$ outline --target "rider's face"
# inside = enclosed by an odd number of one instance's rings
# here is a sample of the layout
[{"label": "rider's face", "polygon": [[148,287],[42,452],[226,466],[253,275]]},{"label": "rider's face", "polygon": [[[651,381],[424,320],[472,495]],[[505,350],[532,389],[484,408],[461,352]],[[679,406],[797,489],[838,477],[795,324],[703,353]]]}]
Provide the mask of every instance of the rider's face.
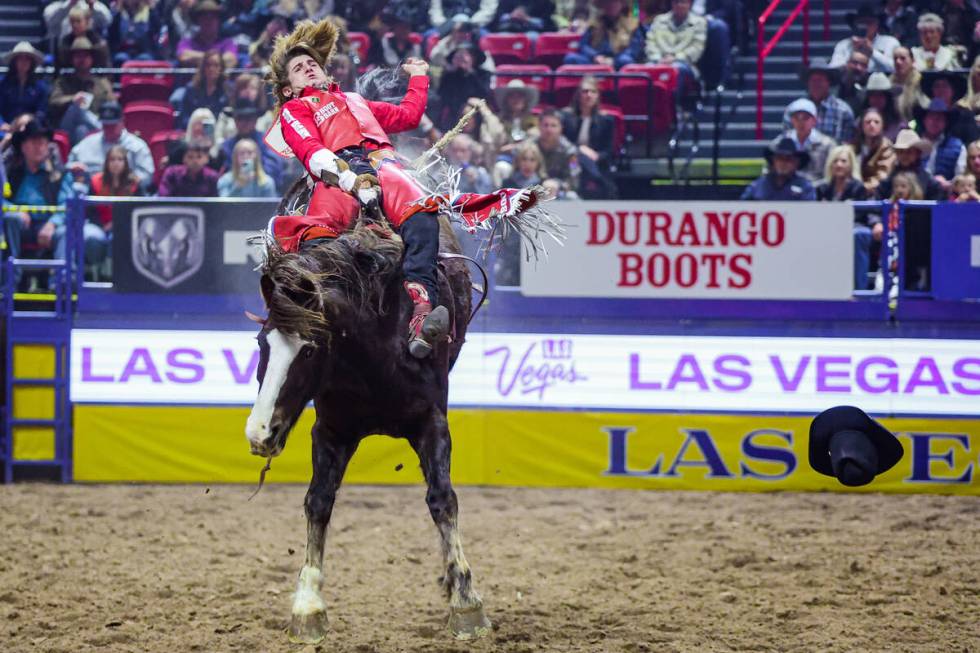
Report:
[{"label": "rider's face", "polygon": [[287,70],[290,94],[295,97],[301,93],[303,89],[309,86],[318,86],[326,83],[328,79],[322,67],[309,55],[301,54],[290,59],[287,65]]}]

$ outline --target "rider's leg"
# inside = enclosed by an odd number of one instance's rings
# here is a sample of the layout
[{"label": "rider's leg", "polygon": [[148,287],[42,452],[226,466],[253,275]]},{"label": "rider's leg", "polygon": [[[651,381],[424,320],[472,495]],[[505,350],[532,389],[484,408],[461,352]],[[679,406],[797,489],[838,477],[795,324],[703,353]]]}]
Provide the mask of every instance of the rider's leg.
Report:
[{"label": "rider's leg", "polygon": [[436,213],[416,213],[399,226],[398,232],[404,242],[405,252],[403,261],[404,285],[413,302],[413,313],[409,328],[409,349],[413,356],[421,358],[427,356],[438,342],[447,336],[449,325],[449,318],[447,308],[440,306],[433,309],[438,303],[437,258],[439,246],[439,223]]}]

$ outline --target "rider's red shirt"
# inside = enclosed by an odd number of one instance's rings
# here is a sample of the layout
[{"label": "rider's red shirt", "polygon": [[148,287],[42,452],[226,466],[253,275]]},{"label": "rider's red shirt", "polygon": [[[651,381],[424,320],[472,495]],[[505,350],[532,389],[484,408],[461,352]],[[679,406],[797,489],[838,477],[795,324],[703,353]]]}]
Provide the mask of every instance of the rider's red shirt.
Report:
[{"label": "rider's red shirt", "polygon": [[280,119],[284,140],[306,167],[312,153],[324,148],[336,152],[346,147],[354,147],[366,144],[378,147],[391,147],[387,134],[416,129],[425,110],[429,80],[427,76],[419,75],[410,78],[407,93],[399,105],[366,100],[358,94],[342,92],[336,84],[323,91],[311,87],[305,88],[300,97],[289,101],[282,108]]}]

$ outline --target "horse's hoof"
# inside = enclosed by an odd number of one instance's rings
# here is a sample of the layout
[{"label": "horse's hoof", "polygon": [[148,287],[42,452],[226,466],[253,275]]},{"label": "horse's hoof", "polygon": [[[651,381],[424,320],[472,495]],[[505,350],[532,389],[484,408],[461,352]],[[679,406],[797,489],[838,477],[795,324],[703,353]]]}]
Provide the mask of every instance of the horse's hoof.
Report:
[{"label": "horse's hoof", "polygon": [[492,627],[491,623],[484,613],[482,605],[470,608],[451,608],[449,622],[449,628],[455,638],[459,640],[473,640],[482,638],[488,635]]},{"label": "horse's hoof", "polygon": [[323,641],[326,636],[328,625],[328,621],[326,612],[320,611],[311,614],[303,615],[292,614],[292,619],[288,631],[288,637],[290,642],[300,644],[309,644],[316,645]]}]

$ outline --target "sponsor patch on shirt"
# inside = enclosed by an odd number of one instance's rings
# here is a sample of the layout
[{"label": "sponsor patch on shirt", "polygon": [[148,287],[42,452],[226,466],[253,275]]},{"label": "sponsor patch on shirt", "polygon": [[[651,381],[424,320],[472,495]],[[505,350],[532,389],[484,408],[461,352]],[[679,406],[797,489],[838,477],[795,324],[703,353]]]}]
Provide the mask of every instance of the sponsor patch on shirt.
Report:
[{"label": "sponsor patch on shirt", "polygon": [[311,136],[307,129],[303,125],[300,121],[295,118],[288,109],[284,107],[282,111],[282,120],[292,128],[297,134],[303,138],[310,138]]},{"label": "sponsor patch on shirt", "polygon": [[330,102],[319,109],[314,114],[314,121],[316,126],[318,127],[331,116],[339,112],[339,107],[334,102]]}]

